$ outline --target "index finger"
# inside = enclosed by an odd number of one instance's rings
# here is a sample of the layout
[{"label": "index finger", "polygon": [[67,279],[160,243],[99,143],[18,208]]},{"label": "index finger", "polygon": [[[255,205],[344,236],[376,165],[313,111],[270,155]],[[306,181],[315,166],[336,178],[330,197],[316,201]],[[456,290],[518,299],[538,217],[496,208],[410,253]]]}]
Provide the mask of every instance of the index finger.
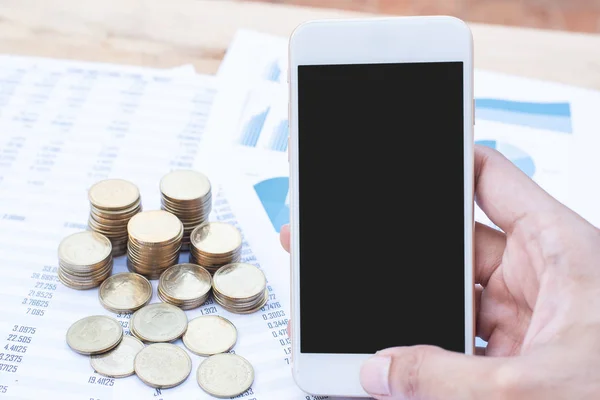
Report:
[{"label": "index finger", "polygon": [[503,155],[494,149],[479,145],[475,145],[474,163],[475,181],[475,199],[478,205],[491,221],[507,233],[511,232],[516,222],[528,215],[536,213],[553,212],[557,210],[561,204],[544,190]]}]

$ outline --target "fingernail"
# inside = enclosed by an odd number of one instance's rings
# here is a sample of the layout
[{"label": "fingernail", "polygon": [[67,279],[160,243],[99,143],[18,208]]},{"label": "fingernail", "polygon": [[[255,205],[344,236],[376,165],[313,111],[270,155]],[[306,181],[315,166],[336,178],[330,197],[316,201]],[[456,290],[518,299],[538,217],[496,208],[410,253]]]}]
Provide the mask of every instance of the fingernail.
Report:
[{"label": "fingernail", "polygon": [[372,395],[388,396],[391,395],[389,384],[389,372],[392,360],[390,356],[385,356],[375,355],[364,362],[361,369],[361,384],[365,390]]}]

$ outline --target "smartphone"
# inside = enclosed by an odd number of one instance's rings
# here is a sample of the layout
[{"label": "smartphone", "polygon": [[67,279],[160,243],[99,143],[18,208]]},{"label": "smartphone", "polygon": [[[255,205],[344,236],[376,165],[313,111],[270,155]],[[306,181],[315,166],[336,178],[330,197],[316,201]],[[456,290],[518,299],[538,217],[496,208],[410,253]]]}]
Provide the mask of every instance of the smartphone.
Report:
[{"label": "smartphone", "polygon": [[292,294],[292,372],[298,387],[313,395],[368,397],[358,380],[362,361],[378,351],[389,347],[428,344],[471,355],[474,349],[473,274],[473,42],[469,27],[454,17],[434,16],[312,21],[302,24],[291,35],[289,45],[289,128]]}]

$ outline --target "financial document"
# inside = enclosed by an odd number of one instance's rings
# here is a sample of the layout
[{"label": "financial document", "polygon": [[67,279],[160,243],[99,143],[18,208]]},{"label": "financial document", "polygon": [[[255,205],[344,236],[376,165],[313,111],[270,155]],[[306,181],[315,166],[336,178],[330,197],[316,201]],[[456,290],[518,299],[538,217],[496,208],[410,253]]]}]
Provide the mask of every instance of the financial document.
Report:
[{"label": "financial document", "polygon": [[[595,224],[600,227],[600,186],[596,174],[600,167],[597,155],[600,144],[600,117],[597,111],[600,107],[600,92],[559,84],[507,75],[488,71],[475,70],[475,143],[497,149],[548,192]],[[287,114],[288,90],[287,86],[288,52],[288,39],[250,30],[240,30],[234,37],[218,73],[224,84],[216,98],[211,118],[218,122],[218,127],[212,128],[209,120],[208,139],[236,153],[235,157],[243,158],[241,172],[252,174],[254,168],[269,170],[272,175],[283,179],[289,174],[285,163],[272,160],[287,158]],[[476,218],[483,223],[492,224],[478,208]],[[431,132],[433,145],[437,133]],[[278,165],[284,166],[279,171],[274,168]],[[423,160],[423,164],[429,164],[431,160]],[[375,139],[365,136],[364,141]]]},{"label": "financial document", "polygon": [[[216,171],[231,160],[215,164],[207,157],[201,157],[205,146],[205,127],[218,87],[217,78],[192,74],[188,68],[172,71],[21,57],[0,57],[0,269],[2,273],[2,288],[0,292],[0,398],[81,400],[132,399],[211,399],[198,385],[195,374],[199,364],[204,358],[188,352],[193,362],[191,374],[182,385],[169,389],[152,389],[135,376],[116,379],[104,377],[94,372],[87,357],[73,352],[64,341],[67,330],[77,319],[92,315],[111,315],[119,320],[128,334],[130,314],[113,314],[100,306],[97,289],[78,291],[65,287],[57,278],[57,250],[59,242],[66,236],[85,229],[89,213],[87,190],[94,182],[109,178],[128,179],[140,188],[143,210],[160,209],[159,179],[170,170],[192,168],[207,174],[213,186],[213,210],[209,219],[236,224],[244,236],[243,261],[262,267],[268,281],[269,301],[260,311],[249,315],[231,314],[210,300],[198,309],[186,311],[189,320],[201,315],[220,315],[231,320],[238,330],[238,340],[232,351],[248,360],[255,369],[255,384],[238,399],[312,399],[294,385],[290,369],[290,344],[287,335],[289,284],[286,276],[290,261],[275,262],[268,256],[274,252],[284,260],[281,247],[269,248],[261,236],[260,228],[250,227],[256,207],[239,196],[236,182],[217,177]],[[115,259],[114,273],[127,271],[124,256]],[[157,302],[157,281],[152,281],[154,292],[152,302]],[[187,252],[180,256],[180,262],[188,262]],[[180,339],[174,343],[185,348]]]}]

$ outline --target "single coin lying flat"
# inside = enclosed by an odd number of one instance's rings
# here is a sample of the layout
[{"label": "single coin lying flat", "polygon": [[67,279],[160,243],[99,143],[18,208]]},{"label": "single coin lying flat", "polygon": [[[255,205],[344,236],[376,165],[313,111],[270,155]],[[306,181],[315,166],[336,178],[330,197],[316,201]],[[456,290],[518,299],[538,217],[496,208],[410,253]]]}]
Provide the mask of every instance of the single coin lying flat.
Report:
[{"label": "single coin lying flat", "polygon": [[123,337],[123,330],[119,322],[114,318],[102,315],[86,317],[75,322],[68,330],[66,336],[67,343],[71,349],[78,353],[86,355],[93,355],[103,353],[113,349],[120,343]]},{"label": "single coin lying flat", "polygon": [[200,316],[192,320],[188,324],[188,328],[182,339],[187,349],[196,354],[202,356],[208,356],[220,353],[228,352],[235,344],[237,340],[237,330],[233,324],[227,319],[223,317],[214,315]]},{"label": "single coin lying flat", "polygon": [[130,328],[133,335],[145,342],[157,343],[162,342],[171,342],[180,338],[186,331],[188,324],[187,316],[183,310],[173,305],[165,303],[153,303],[141,308],[134,313],[130,320]]},{"label": "single coin lying flat", "polygon": [[173,344],[167,343],[155,343],[147,346],[136,355],[134,362],[135,373],[144,383],[151,387],[164,389],[177,386],[185,381],[191,372],[192,364],[190,357],[185,350]]},{"label": "single coin lying flat", "polygon": [[134,374],[134,360],[136,355],[144,348],[144,344],[138,339],[129,335],[125,335],[117,347],[106,353],[90,356],[90,362],[91,366],[98,374],[113,378],[120,378],[129,376]]},{"label": "single coin lying flat", "polygon": [[199,385],[204,391],[213,396],[221,398],[228,398],[238,396],[250,388],[254,379],[254,370],[251,364],[244,358],[238,355],[229,353],[224,353],[211,356],[203,361],[200,365],[197,371],[197,380]]}]

